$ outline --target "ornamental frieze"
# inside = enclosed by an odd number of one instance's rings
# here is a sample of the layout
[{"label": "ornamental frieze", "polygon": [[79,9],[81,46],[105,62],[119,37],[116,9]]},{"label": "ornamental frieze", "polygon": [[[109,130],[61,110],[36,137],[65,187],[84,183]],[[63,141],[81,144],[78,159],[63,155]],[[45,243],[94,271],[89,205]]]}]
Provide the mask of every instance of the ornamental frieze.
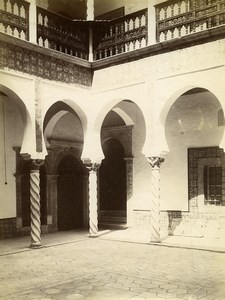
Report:
[{"label": "ornamental frieze", "polygon": [[58,57],[65,55],[57,53],[57,57],[43,53],[42,52],[41,46],[38,52],[32,49],[23,48],[22,46],[17,46],[17,45],[1,41],[0,42],[0,68],[2,69],[6,68],[18,71],[46,79],[58,81],[67,83],[71,83],[80,85],[85,86],[91,86],[92,78],[92,70],[88,67],[79,65],[68,60],[63,58]]}]

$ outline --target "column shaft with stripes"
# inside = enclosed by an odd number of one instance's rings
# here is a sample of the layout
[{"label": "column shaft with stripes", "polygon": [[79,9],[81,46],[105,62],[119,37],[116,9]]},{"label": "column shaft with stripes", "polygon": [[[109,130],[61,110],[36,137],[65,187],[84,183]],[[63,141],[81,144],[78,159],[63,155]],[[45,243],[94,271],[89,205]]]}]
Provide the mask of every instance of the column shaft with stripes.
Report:
[{"label": "column shaft with stripes", "polygon": [[160,242],[160,166],[164,159],[160,157],[149,157],[148,160],[152,168],[151,193],[152,191],[151,208],[151,242]]},{"label": "column shaft with stripes", "polygon": [[42,246],[41,243],[41,232],[40,211],[40,175],[39,171],[40,167],[43,162],[44,161],[37,160],[33,160],[32,163],[30,173],[30,198],[31,218],[31,243],[30,247],[33,248],[39,248]]},{"label": "column shaft with stripes", "polygon": [[92,164],[92,166],[88,168],[90,172],[89,173],[89,236],[92,237],[96,237],[98,232],[98,192],[97,175],[97,171],[100,166],[100,164]]}]

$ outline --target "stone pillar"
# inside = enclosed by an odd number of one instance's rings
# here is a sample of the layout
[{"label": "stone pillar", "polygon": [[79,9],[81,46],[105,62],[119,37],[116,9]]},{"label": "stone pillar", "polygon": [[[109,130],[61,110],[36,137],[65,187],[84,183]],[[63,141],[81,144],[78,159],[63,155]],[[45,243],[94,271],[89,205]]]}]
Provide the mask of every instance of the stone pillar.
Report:
[{"label": "stone pillar", "polygon": [[33,160],[31,165],[30,174],[30,196],[31,218],[31,243],[30,248],[38,248],[42,247],[41,242],[41,232],[40,211],[40,167],[43,163],[43,160]]},{"label": "stone pillar", "polygon": [[93,21],[94,19],[94,0],[87,0],[87,21]]},{"label": "stone pillar", "polygon": [[156,15],[155,8],[156,0],[148,0],[148,45],[152,45],[156,44]]},{"label": "stone pillar", "polygon": [[90,165],[86,165],[89,171],[89,237],[97,237],[98,231],[98,185],[97,181],[98,175],[97,177],[97,172],[100,166],[100,163],[94,163]]},{"label": "stone pillar", "polygon": [[35,0],[30,0],[27,2],[30,2],[29,13],[29,42],[36,44],[37,44],[37,12],[36,7]]},{"label": "stone pillar", "polygon": [[91,24],[89,24],[89,58],[88,58],[90,62],[93,62],[94,57],[93,52],[93,28]]},{"label": "stone pillar", "polygon": [[151,189],[152,193],[151,218],[151,242],[160,242],[160,166],[161,164],[164,160],[164,158],[156,156],[154,157],[148,157],[147,159],[150,164],[152,168],[152,174]]}]

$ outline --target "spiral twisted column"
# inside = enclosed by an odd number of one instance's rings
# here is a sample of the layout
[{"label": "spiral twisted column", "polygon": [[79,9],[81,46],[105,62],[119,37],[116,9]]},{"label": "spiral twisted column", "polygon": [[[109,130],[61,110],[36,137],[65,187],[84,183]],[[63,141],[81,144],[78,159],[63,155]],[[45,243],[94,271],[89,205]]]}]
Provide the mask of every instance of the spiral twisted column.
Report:
[{"label": "spiral twisted column", "polygon": [[97,172],[100,166],[100,163],[94,163],[89,166],[87,166],[87,167],[89,171],[89,237],[96,237],[98,232],[98,187],[97,180],[98,180],[97,176]]},{"label": "spiral twisted column", "polygon": [[164,158],[160,157],[148,157],[148,161],[150,164],[152,168],[152,173],[151,190],[152,194],[151,213],[151,242],[160,242],[160,168],[161,164],[164,160]]},{"label": "spiral twisted column", "polygon": [[33,160],[31,165],[30,174],[30,198],[31,218],[31,241],[30,248],[38,248],[42,247],[41,242],[41,232],[40,211],[40,175],[39,171],[40,167],[43,163],[43,161],[41,160]]}]

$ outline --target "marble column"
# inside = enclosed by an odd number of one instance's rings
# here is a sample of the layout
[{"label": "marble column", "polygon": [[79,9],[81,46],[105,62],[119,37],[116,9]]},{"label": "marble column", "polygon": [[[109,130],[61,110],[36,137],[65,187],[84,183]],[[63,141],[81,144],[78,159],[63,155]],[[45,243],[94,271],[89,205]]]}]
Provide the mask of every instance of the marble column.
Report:
[{"label": "marble column", "polygon": [[152,157],[148,157],[147,159],[152,168],[152,172],[151,189],[152,194],[151,213],[151,242],[160,242],[160,168],[161,164],[164,160],[164,158],[156,156]]},{"label": "marble column", "polygon": [[86,165],[89,171],[89,237],[97,237],[98,231],[98,181],[97,183],[98,177],[98,170],[100,166],[100,163],[94,163],[89,166]]},{"label": "marble column", "polygon": [[41,242],[41,232],[40,211],[40,168],[43,163],[43,160],[32,160],[30,171],[30,197],[31,219],[31,241],[30,248],[38,248],[42,247]]}]

